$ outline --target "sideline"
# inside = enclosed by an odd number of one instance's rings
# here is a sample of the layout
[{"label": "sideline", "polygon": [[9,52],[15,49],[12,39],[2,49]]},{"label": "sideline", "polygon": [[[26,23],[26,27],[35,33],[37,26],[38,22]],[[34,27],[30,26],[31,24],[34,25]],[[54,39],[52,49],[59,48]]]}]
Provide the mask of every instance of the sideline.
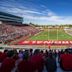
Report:
[{"label": "sideline", "polygon": [[[7,48],[7,49],[41,49],[41,50],[45,50],[48,49],[49,50],[48,46],[46,47],[41,45],[41,46],[38,45],[4,45],[4,44],[0,44],[0,47],[3,47],[5,49]],[[54,50],[54,49],[58,49],[59,50],[68,48],[66,46],[64,48],[56,48],[57,47],[49,48]],[[41,46],[42,46],[42,47]]]}]

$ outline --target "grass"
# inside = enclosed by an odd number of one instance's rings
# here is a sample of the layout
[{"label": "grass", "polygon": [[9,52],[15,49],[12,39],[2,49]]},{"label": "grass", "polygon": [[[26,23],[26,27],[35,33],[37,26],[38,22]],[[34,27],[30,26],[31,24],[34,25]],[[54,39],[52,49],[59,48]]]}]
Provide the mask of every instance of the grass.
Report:
[{"label": "grass", "polygon": [[[72,36],[71,36],[66,33],[65,32],[63,29],[58,29],[58,31],[57,33],[57,29],[47,29],[49,30],[45,30],[40,33],[37,35],[33,36],[27,40],[72,40]],[[58,37],[57,38],[57,36],[58,36]]]}]

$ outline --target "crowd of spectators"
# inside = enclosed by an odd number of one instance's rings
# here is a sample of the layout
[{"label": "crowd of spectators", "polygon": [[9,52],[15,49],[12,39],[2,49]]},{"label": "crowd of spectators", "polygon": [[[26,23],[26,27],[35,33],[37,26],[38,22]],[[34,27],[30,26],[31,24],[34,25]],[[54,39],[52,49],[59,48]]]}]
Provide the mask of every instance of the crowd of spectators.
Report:
[{"label": "crowd of spectators", "polygon": [[4,52],[0,52],[0,72],[43,72],[44,68],[46,68],[46,71],[49,72],[56,72],[57,70],[57,65],[56,58],[58,58],[58,61],[60,65],[61,69],[64,69],[62,70],[69,72],[67,71],[72,71],[72,56],[71,52],[72,54],[71,50],[67,51],[69,50],[59,50],[61,51],[57,50],[44,50],[34,49],[36,50],[30,49],[16,51],[18,50],[14,49],[12,50],[4,50]]},{"label": "crowd of spectators", "polygon": [[58,60],[60,64],[61,69],[64,69],[62,70],[69,72],[67,71],[72,71],[72,49],[65,49],[65,51],[61,50],[61,52],[59,52],[59,56]]},{"label": "crowd of spectators", "polygon": [[19,38],[23,36],[26,36],[33,35],[39,32],[40,30],[34,27],[29,25],[27,26],[17,26],[10,24],[0,24],[0,41],[4,43],[7,41],[9,41],[13,40],[17,38]]}]

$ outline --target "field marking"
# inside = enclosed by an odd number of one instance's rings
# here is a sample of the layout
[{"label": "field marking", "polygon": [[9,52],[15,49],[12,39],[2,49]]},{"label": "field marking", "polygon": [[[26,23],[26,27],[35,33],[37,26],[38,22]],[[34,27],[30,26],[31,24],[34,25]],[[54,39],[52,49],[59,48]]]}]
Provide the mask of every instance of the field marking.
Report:
[{"label": "field marking", "polygon": [[[50,30],[47,29],[43,31],[34,37],[33,35],[30,39],[31,40],[68,40],[72,40],[71,36],[69,34],[65,33],[64,29],[63,28],[61,29],[56,30],[58,29],[48,29]],[[49,39],[48,39],[48,35],[49,35]],[[49,34],[48,33],[49,30]],[[42,34],[42,32],[43,32],[43,33]],[[37,36],[37,37],[36,38],[36,36]],[[69,36],[70,36],[70,37],[69,38]],[[41,38],[42,36],[42,39]],[[44,38],[45,38],[46,39],[44,39]]]},{"label": "field marking", "polygon": [[65,33],[66,33],[71,36],[72,36],[72,34],[68,33],[69,32],[65,29],[64,28]]}]

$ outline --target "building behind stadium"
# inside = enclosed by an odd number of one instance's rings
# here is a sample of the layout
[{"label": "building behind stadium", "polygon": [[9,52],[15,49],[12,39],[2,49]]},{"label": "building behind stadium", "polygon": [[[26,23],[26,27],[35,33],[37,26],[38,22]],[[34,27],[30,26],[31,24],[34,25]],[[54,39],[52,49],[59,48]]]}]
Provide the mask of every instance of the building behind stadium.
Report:
[{"label": "building behind stadium", "polygon": [[2,12],[0,12],[0,24],[4,24],[2,23],[9,24],[22,24],[23,20],[23,18],[18,16],[13,15],[8,13]]}]

